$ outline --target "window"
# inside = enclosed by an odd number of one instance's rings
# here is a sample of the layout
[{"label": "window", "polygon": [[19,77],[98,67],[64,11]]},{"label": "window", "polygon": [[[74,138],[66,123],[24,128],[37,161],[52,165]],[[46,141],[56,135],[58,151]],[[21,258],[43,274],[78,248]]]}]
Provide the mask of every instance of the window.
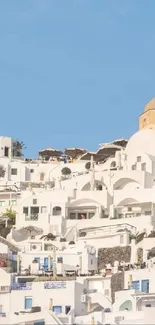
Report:
[{"label": "window", "polygon": [[145,215],[151,215],[151,211],[145,211]]},{"label": "window", "polygon": [[10,200],[9,203],[10,206],[15,206],[16,204],[16,200]]},{"label": "window", "polygon": [[30,207],[30,215],[38,215],[39,213],[39,207]]},{"label": "window", "polygon": [[132,281],[132,289],[137,290],[135,291],[139,291],[140,284],[139,280],[135,281]]},{"label": "window", "polygon": [[71,306],[65,306],[65,314],[68,314],[70,312],[71,308]]},{"label": "window", "polygon": [[128,207],[128,212],[131,212],[132,211],[132,207]]},{"label": "window", "polygon": [[58,257],[57,259],[57,263],[63,263],[63,258],[62,257]]},{"label": "window", "polygon": [[5,201],[0,201],[0,206],[3,206],[1,207],[5,206]]},{"label": "window", "polygon": [[136,170],[136,164],[135,164],[133,165],[132,166],[132,170]]},{"label": "window", "polygon": [[12,168],[11,171],[11,175],[17,175],[17,169],[16,168]]},{"label": "window", "polygon": [[33,199],[33,205],[36,205],[37,203],[37,199]]},{"label": "window", "polygon": [[25,297],[25,309],[31,309],[32,307],[32,297]]},{"label": "window", "polygon": [[33,173],[34,171],[34,169],[30,169],[30,173]]},{"label": "window", "polygon": [[149,293],[149,280],[142,280],[141,285],[141,291],[145,293]]},{"label": "window", "polygon": [[55,206],[53,209],[53,216],[60,215],[61,215],[61,207],[59,206]]},{"label": "window", "polygon": [[141,162],[141,156],[138,156],[137,158],[137,162]]},{"label": "window", "polygon": [[146,304],[145,307],[151,307],[151,304]]},{"label": "window", "polygon": [[76,213],[70,213],[69,215],[69,219],[73,220],[76,219]]},{"label": "window", "polygon": [[25,214],[25,216],[28,216],[28,207],[23,207],[23,214]]},{"label": "window", "polygon": [[46,206],[42,206],[41,209],[41,213],[46,213],[47,211],[47,207]]},{"label": "window", "polygon": [[4,147],[4,155],[5,157],[9,157],[9,147]]},{"label": "window", "polygon": [[146,171],[146,163],[142,163],[141,165],[141,169],[142,171]]},{"label": "window", "polygon": [[93,265],[93,259],[91,259],[91,265]]},{"label": "window", "polygon": [[53,312],[58,313],[62,313],[62,306],[53,306]]},{"label": "window", "polygon": [[120,237],[120,244],[123,244],[124,242],[124,236],[122,234]]}]

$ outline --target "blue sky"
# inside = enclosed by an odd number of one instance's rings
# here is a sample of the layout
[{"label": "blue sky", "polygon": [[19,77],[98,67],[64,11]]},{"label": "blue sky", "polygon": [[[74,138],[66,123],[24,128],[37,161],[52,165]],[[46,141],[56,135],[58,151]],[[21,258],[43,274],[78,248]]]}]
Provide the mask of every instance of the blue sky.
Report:
[{"label": "blue sky", "polygon": [[25,142],[27,149],[25,153],[27,157],[36,156],[39,149],[50,147],[60,148],[76,146],[83,147],[89,150],[97,149],[99,143],[106,142],[122,137],[130,137],[138,128],[138,116],[142,111],[145,104],[148,100],[155,96],[155,0],[34,0],[0,0],[0,103],[1,121],[0,134],[17,138]]}]

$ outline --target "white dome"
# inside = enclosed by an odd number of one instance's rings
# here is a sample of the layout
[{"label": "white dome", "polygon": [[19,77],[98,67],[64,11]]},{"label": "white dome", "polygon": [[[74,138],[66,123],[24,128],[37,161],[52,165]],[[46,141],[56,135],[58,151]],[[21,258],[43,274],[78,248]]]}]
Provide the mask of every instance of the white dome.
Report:
[{"label": "white dome", "polygon": [[142,129],[133,135],[130,139],[126,147],[126,152],[129,157],[134,156],[139,153],[145,153],[149,155],[155,156],[155,129]]}]

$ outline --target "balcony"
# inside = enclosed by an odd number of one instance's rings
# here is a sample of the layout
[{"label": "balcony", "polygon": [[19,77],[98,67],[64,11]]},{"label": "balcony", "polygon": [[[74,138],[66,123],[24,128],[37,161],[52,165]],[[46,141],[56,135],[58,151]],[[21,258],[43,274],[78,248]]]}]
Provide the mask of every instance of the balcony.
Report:
[{"label": "balcony", "polygon": [[18,284],[20,283],[15,283],[11,285],[11,290],[31,290],[32,288],[32,283],[26,283]]},{"label": "balcony", "polygon": [[38,221],[39,217],[39,214],[32,214],[29,216],[25,216],[25,221]]}]

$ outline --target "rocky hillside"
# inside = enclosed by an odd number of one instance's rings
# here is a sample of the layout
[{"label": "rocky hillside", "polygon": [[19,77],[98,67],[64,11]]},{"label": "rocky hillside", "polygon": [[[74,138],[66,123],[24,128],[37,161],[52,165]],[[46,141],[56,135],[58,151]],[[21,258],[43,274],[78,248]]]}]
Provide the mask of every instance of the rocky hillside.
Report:
[{"label": "rocky hillside", "polygon": [[125,261],[126,263],[130,263],[131,251],[131,247],[129,246],[122,247],[118,246],[119,247],[107,248],[100,248],[98,252],[98,268],[101,269],[105,268],[105,265],[109,263],[113,265],[114,261],[120,261],[118,262]]}]

